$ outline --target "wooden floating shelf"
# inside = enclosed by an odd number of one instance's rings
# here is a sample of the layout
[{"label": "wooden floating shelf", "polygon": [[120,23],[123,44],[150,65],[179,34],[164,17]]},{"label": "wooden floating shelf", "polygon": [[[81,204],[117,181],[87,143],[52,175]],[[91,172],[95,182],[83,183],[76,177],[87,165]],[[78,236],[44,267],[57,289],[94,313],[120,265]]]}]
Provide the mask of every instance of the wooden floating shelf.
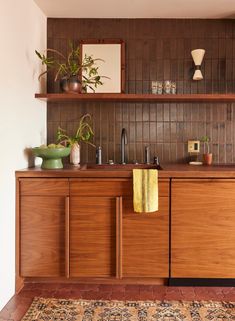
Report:
[{"label": "wooden floating shelf", "polygon": [[35,94],[35,98],[50,102],[69,102],[73,101],[84,102],[88,101],[105,102],[111,102],[109,101],[118,102],[150,102],[163,103],[192,102],[206,102],[210,103],[217,102],[235,102],[235,94],[186,94],[166,95],[144,94],[105,93],[97,93],[77,94],[55,93],[49,93],[47,94]]}]

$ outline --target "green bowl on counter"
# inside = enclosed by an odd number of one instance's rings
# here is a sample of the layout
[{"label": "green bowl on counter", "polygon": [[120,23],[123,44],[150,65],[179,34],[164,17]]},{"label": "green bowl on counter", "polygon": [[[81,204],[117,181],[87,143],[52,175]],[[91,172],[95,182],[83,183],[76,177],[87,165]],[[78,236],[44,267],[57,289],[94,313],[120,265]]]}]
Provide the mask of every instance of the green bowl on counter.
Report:
[{"label": "green bowl on counter", "polygon": [[42,163],[41,168],[44,169],[59,169],[63,168],[62,158],[65,157],[67,157],[70,153],[71,149],[70,147],[54,148],[46,148],[36,147],[32,149],[32,150],[35,156],[42,158]]}]

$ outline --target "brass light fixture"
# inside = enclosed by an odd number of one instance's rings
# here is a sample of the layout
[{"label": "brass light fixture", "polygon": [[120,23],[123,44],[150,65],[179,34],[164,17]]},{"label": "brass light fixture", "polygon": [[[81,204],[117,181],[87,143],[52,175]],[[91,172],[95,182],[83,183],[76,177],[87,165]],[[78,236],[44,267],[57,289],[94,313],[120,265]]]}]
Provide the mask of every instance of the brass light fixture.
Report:
[{"label": "brass light fixture", "polygon": [[203,76],[201,70],[201,65],[205,54],[205,50],[203,49],[194,49],[196,50],[192,50],[191,53],[195,66],[195,71],[193,76],[193,80],[202,80],[203,78]]}]

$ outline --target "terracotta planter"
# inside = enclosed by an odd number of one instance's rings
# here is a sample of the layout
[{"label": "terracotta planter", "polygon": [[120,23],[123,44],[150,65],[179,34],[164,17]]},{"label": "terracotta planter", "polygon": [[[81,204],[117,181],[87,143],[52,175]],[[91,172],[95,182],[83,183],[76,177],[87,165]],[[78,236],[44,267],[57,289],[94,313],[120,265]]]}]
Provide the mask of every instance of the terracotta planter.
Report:
[{"label": "terracotta planter", "polygon": [[70,158],[70,163],[76,166],[79,166],[80,164],[80,145],[78,143],[74,143],[71,147]]},{"label": "terracotta planter", "polygon": [[203,154],[203,160],[205,165],[211,165],[212,163],[212,153],[206,153],[208,154]]}]

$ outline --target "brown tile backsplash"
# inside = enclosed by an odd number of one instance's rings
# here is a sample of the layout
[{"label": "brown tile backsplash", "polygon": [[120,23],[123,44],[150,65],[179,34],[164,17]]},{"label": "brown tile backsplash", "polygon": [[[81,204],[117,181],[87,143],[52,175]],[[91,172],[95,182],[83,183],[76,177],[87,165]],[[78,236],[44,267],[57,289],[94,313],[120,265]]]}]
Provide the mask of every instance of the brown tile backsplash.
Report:
[{"label": "brown tile backsplash", "polygon": [[[176,81],[178,93],[235,93],[235,20],[222,20],[130,19],[58,19],[50,18],[48,22],[48,47],[52,47],[63,51],[67,50],[68,39],[78,43],[81,39],[94,38],[122,38],[126,44],[126,93],[150,93],[152,80],[165,80],[170,79]],[[211,138],[211,149],[214,155],[214,162],[221,163],[235,163],[235,105],[230,103],[176,103],[166,104],[148,103],[92,102],[78,103],[53,103],[49,102],[47,115],[48,137],[48,143],[54,141],[57,127],[61,126],[71,134],[75,131],[80,116],[87,112],[92,114],[95,133],[94,144],[102,146],[103,156],[103,161],[110,159],[120,162],[120,148],[121,128],[126,127],[128,134],[128,143],[127,148],[129,161],[136,160],[143,161],[144,151],[144,146],[149,145],[152,159],[157,154],[162,162],[187,162],[187,140],[196,139],[208,134]],[[193,64],[190,51],[197,48],[204,48],[206,52],[202,68],[204,79],[198,82],[192,82]],[[82,162],[95,162],[95,150],[91,146],[82,145]],[[48,92],[59,92],[59,84],[53,82],[53,76],[48,76]]]}]

